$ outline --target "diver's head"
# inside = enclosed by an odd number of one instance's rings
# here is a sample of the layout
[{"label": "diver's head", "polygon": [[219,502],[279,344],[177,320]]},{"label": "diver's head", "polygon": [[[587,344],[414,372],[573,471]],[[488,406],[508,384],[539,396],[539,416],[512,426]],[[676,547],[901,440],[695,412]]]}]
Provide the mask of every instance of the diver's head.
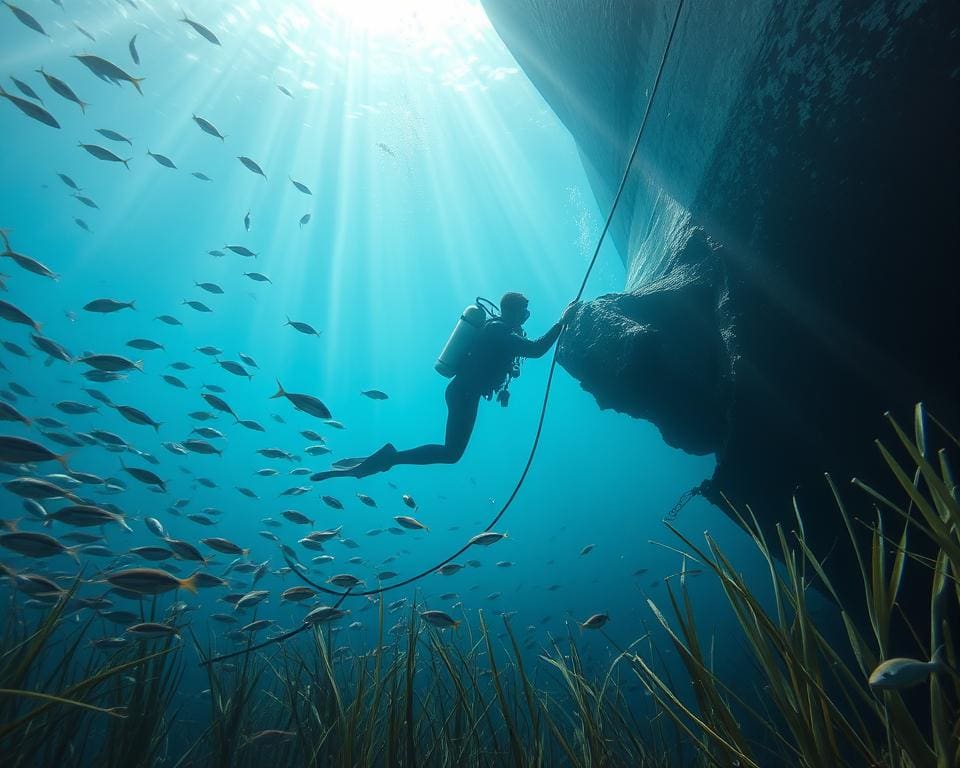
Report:
[{"label": "diver's head", "polygon": [[500,303],[501,318],[503,322],[512,328],[519,329],[529,317],[530,313],[528,307],[528,299],[520,293],[514,292],[507,292],[502,297]]}]

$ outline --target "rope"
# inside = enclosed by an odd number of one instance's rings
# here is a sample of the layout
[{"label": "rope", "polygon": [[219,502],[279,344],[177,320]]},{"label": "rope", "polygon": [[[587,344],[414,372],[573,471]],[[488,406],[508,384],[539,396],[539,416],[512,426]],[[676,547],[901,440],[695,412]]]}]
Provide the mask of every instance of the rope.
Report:
[{"label": "rope", "polygon": [[[656,78],[641,121],[639,129],[608,215],[574,301],[580,300],[599,255],[602,246],[623,193],[641,141],[661,79],[682,11],[684,0],[679,0],[669,36],[660,61]],[[469,542],[442,561],[414,575],[394,583],[367,590],[340,592],[323,586],[308,578],[284,552],[284,560],[298,578],[320,592],[337,597],[338,601],[334,607],[338,607],[348,595],[357,596],[373,596],[406,586],[427,577],[459,557],[473,545]],[[499,511],[483,531],[488,533],[498,524],[517,496],[530,470],[540,442],[559,352],[559,338],[554,348],[534,439],[525,464],[512,492]],[[279,642],[304,629],[300,627],[255,648],[260,648],[275,642]],[[215,657],[204,663],[219,661],[228,657]],[[234,656],[246,651],[230,654]]]},{"label": "rope", "polygon": [[697,486],[693,487],[681,494],[677,501],[673,506],[666,514],[662,520],[664,522],[674,522],[688,502],[696,496],[705,494],[709,486],[709,480],[705,480]]}]

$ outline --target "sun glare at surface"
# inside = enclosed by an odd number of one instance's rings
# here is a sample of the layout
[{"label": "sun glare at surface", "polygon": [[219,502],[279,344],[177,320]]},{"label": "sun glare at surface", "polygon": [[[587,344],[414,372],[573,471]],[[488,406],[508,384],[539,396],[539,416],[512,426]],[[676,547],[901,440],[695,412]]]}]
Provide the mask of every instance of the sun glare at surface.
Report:
[{"label": "sun glare at surface", "polygon": [[356,31],[375,37],[401,38],[422,43],[437,42],[455,36],[468,36],[490,27],[489,22],[479,2],[468,0],[306,0],[302,3],[290,3],[297,8],[301,7],[322,19],[338,20],[354,27]]}]

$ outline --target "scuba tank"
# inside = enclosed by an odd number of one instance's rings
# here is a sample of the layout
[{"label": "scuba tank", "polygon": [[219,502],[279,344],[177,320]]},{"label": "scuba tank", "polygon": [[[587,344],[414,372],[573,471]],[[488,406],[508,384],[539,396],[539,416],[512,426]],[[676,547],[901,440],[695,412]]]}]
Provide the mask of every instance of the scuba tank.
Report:
[{"label": "scuba tank", "polygon": [[486,322],[487,316],[496,317],[496,313],[485,305],[496,306],[491,302],[478,296],[476,302],[465,308],[451,334],[435,364],[435,370],[445,377],[450,378],[456,375],[460,366],[470,351],[480,331]]}]

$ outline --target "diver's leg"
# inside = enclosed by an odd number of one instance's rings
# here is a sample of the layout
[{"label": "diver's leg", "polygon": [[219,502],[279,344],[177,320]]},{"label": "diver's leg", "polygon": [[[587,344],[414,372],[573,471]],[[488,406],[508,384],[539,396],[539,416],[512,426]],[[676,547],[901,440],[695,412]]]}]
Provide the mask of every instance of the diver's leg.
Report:
[{"label": "diver's leg", "polygon": [[317,472],[310,479],[315,482],[335,477],[351,477],[360,478],[385,471],[398,464],[415,465],[425,465],[443,463],[454,464],[462,457],[471,436],[475,424],[479,403],[480,395],[472,392],[457,382],[451,382],[446,391],[446,400],[448,412],[444,444],[428,444],[398,452],[390,442],[354,467]]},{"label": "diver's leg", "polygon": [[461,457],[467,446],[475,424],[479,403],[479,395],[470,392],[462,387],[451,384],[448,388],[446,398],[448,413],[444,444],[429,444],[398,452],[389,460],[392,467],[401,464],[412,465],[422,465],[442,463],[456,463]]}]

